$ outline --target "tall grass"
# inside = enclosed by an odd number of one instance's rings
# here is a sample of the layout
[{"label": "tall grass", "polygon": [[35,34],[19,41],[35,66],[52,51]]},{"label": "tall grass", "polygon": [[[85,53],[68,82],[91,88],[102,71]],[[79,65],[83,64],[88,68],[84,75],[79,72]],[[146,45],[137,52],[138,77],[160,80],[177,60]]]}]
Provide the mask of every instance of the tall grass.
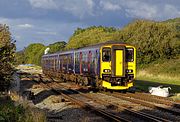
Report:
[{"label": "tall grass", "polygon": [[25,102],[23,102],[23,103],[19,105],[15,105],[13,101],[10,100],[12,99],[4,100],[0,99],[1,104],[0,105],[0,122],[45,122],[46,120],[45,113],[41,111],[38,109],[29,107],[29,105]]},{"label": "tall grass", "polygon": [[180,85],[180,56],[175,57],[177,58],[171,59],[158,60],[152,63],[148,64],[143,67],[139,68],[137,72],[137,79],[142,80],[148,80],[150,81],[164,83],[169,84]]},{"label": "tall grass", "polygon": [[140,80],[145,80],[155,82],[164,83],[169,84],[180,85],[180,76],[176,75],[167,74],[159,73],[156,74],[155,72],[157,71],[154,71],[154,73],[151,73],[145,70],[139,70],[137,73],[137,79]]}]

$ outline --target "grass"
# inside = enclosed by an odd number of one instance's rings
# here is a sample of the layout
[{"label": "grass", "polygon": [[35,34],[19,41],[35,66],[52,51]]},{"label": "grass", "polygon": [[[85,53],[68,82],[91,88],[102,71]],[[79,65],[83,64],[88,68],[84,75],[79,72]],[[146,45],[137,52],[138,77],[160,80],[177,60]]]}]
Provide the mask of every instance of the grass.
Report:
[{"label": "grass", "polygon": [[137,88],[146,92],[148,92],[148,87],[152,87],[152,86],[156,87],[161,85],[167,87],[171,87],[170,93],[172,93],[173,94],[175,99],[180,99],[180,63],[180,57],[175,58],[177,59],[165,60],[159,60],[150,64],[147,65],[142,68],[142,67],[137,70],[137,77],[135,83],[135,85]]},{"label": "grass", "polygon": [[16,106],[14,105],[13,101],[10,101],[12,100],[8,97],[1,96],[0,101],[1,102],[0,107],[0,121],[10,122],[13,121],[18,122],[25,121],[24,119],[25,115],[24,113],[25,109],[20,105]]},{"label": "grass", "polygon": [[14,101],[12,101],[10,97],[8,97],[0,96],[0,122],[45,122],[46,120],[44,112],[41,111],[37,109],[29,107],[27,103],[25,102],[21,103],[23,104],[16,105],[15,106]]},{"label": "grass", "polygon": [[180,93],[180,77],[177,76],[175,77],[172,76],[167,74],[165,75],[166,74],[161,74],[155,75],[148,72],[144,70],[140,70],[139,72],[138,70],[137,77],[135,83],[136,83],[136,87],[137,87],[142,90],[144,91],[148,91],[148,87],[152,87],[150,86],[156,87],[161,85],[166,87],[170,86],[172,90],[170,90],[174,93]]},{"label": "grass", "polygon": [[148,88],[151,87],[156,87],[160,86],[167,87],[171,87],[171,90],[169,91],[172,99],[176,100],[180,100],[180,81],[178,76],[174,77],[173,77],[170,75],[166,75],[162,74],[156,75],[151,74],[144,70],[140,70],[142,71],[138,71],[136,80],[135,81],[135,86],[137,89],[138,90],[146,92],[148,92]]},{"label": "grass", "polygon": [[141,66],[143,67],[137,67],[140,69],[137,71],[141,71],[143,69],[150,74],[157,75],[161,74],[160,75],[164,74],[162,75],[167,75],[173,77],[180,77],[179,75],[180,73],[180,55],[175,58],[173,59],[161,59],[157,60],[152,63],[145,65]]},{"label": "grass", "polygon": [[[141,70],[137,72],[137,79],[140,80],[144,80],[148,81],[161,83],[166,84],[180,85],[180,76],[173,76],[170,74],[163,74],[157,73],[159,74],[153,74],[145,70]],[[154,72],[156,72],[155,70]]]}]

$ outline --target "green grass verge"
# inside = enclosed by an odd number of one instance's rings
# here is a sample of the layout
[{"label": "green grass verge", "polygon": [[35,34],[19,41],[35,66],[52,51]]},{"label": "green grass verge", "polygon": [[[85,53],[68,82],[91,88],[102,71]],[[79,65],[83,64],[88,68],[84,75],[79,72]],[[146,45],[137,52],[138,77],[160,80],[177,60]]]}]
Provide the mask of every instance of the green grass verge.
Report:
[{"label": "green grass verge", "polygon": [[148,72],[149,71],[143,70],[141,70],[137,72],[137,80],[141,80],[155,82],[164,84],[175,85],[180,85],[180,76],[173,76],[169,74],[159,74],[161,73],[157,74],[153,74]]},{"label": "green grass verge", "polygon": [[24,103],[20,105],[15,105],[13,101],[8,97],[8,99],[2,96],[0,96],[0,122],[45,122],[46,120],[45,114],[41,111],[37,109],[33,108],[35,109],[29,107],[26,103]]},{"label": "green grass verge", "polygon": [[25,111],[25,110],[21,105],[15,106],[12,101],[8,100],[3,100],[2,96],[0,99],[1,103],[0,106],[0,121],[5,122],[21,122],[25,121],[25,113],[24,115]]},{"label": "green grass verge", "polygon": [[157,74],[159,75],[152,74],[145,70],[141,70],[137,72],[137,77],[135,82],[135,86],[140,89],[147,92],[149,87],[156,87],[161,85],[166,87],[170,86],[171,88],[171,93],[180,93],[180,77],[176,76],[173,77],[173,76],[166,74],[167,75],[163,74]]},{"label": "green grass verge", "polygon": [[[139,91],[148,92],[148,88],[151,87],[157,87],[163,85],[161,86],[167,87],[171,87],[171,90],[168,92],[170,92],[170,96],[172,99],[180,101],[180,85],[172,84],[175,82],[173,81],[171,82],[170,80],[168,84],[164,81],[160,80],[152,80],[148,79],[147,81],[146,77],[141,78],[143,79],[139,78],[138,79],[134,81],[135,85],[136,89],[137,87],[137,91]],[[146,80],[143,80],[144,79]]]},{"label": "green grass verge", "polygon": [[166,60],[168,59],[158,60],[150,64],[145,65],[142,67],[138,66],[140,67],[137,71],[137,77],[135,82],[137,87],[145,91],[148,91],[148,87],[153,86],[157,86],[161,85],[165,86],[169,86],[172,88],[171,92],[176,93],[180,93],[180,60],[180,56],[175,57],[177,58]]}]

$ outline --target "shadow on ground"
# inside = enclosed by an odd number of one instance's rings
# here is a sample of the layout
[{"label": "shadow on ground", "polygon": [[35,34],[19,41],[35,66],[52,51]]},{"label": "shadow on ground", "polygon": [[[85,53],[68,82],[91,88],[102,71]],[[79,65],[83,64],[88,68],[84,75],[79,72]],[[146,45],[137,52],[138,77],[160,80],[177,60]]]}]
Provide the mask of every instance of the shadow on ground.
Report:
[{"label": "shadow on ground", "polygon": [[35,105],[41,102],[45,99],[52,95],[58,95],[50,90],[45,90],[43,91],[42,91],[39,93],[35,95],[34,94],[34,98],[37,98],[33,100],[33,102]]}]

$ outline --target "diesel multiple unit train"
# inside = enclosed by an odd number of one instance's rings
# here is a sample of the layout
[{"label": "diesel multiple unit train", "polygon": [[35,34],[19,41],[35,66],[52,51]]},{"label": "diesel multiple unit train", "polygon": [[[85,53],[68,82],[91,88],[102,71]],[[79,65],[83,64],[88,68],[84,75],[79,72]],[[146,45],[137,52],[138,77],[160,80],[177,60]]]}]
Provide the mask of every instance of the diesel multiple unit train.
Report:
[{"label": "diesel multiple unit train", "polygon": [[62,79],[65,81],[70,80],[82,85],[94,86],[95,87],[114,90],[124,90],[128,89],[133,86],[133,81],[136,76],[136,51],[135,47],[132,46],[124,43],[116,42],[105,42],[107,43],[102,43],[86,47],[73,50],[58,52],[51,54],[47,54],[42,56],[42,66],[43,72],[44,74]]}]

